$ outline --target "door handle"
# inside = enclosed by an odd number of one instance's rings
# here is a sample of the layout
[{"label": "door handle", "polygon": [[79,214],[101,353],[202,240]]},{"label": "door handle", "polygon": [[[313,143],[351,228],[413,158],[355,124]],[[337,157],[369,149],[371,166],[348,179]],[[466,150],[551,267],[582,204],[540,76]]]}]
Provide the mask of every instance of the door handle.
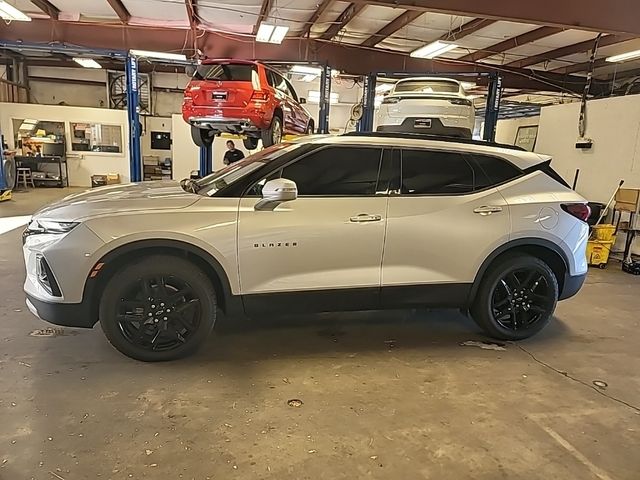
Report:
[{"label": "door handle", "polygon": [[474,209],[474,213],[477,213],[484,216],[490,215],[494,213],[498,213],[503,211],[502,207],[498,206],[482,206]]},{"label": "door handle", "polygon": [[383,218],[379,215],[365,214],[358,214],[360,215],[350,217],[350,222],[356,223],[375,222],[383,220],[381,219]]}]

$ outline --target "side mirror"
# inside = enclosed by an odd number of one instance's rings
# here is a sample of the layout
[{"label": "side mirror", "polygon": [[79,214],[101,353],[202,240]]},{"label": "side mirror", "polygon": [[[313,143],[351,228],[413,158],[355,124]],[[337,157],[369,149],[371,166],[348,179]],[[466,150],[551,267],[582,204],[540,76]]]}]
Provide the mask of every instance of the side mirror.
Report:
[{"label": "side mirror", "polygon": [[307,103],[307,99],[302,97],[300,98],[299,99],[299,103],[301,104],[305,104]]},{"label": "side mirror", "polygon": [[290,180],[282,178],[267,181],[262,189],[262,198],[256,205],[254,210],[263,210],[272,211],[281,203],[297,199],[298,193],[296,183]]}]

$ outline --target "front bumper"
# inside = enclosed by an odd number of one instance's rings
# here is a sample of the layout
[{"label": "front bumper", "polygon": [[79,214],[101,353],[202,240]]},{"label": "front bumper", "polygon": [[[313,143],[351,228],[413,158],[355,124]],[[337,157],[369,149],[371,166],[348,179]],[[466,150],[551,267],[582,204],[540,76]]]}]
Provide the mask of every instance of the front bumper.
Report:
[{"label": "front bumper", "polygon": [[97,321],[91,310],[89,302],[73,303],[74,304],[64,303],[55,303],[43,301],[38,299],[32,295],[26,294],[26,304],[31,313],[43,320],[53,324],[61,326],[85,328],[92,328]]},{"label": "front bumper", "polygon": [[585,272],[584,274],[576,275],[575,276],[565,275],[565,277],[562,290],[559,295],[559,300],[564,300],[572,297],[577,294],[583,285],[586,279],[587,274]]}]

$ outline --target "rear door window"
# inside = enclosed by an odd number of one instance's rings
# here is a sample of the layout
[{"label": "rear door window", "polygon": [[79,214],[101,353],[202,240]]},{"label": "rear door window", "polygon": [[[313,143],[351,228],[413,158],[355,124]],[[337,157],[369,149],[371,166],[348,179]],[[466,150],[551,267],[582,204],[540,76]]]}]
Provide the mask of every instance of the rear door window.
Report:
[{"label": "rear door window", "polygon": [[475,189],[480,190],[485,188],[502,184],[507,182],[522,175],[523,172],[507,160],[498,157],[474,154],[470,156],[476,174],[475,183]]},{"label": "rear door window", "polygon": [[475,183],[474,172],[463,154],[430,150],[408,149],[403,149],[401,165],[401,195],[448,195],[463,194],[473,192]]},{"label": "rear door window", "polygon": [[251,82],[257,73],[255,65],[251,64],[240,64],[226,63],[224,64],[211,64],[213,65],[202,64],[198,66],[194,75],[194,79],[199,80],[224,81],[242,81]]}]

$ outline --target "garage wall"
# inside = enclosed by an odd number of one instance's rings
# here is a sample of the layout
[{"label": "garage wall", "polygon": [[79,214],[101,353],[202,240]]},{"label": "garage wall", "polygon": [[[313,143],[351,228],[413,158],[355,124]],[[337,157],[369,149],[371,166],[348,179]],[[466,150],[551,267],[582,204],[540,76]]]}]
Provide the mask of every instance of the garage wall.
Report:
[{"label": "garage wall", "polygon": [[13,118],[20,119],[29,118],[52,121],[64,122],[66,126],[67,151],[70,151],[71,143],[70,134],[71,130],[69,123],[74,122],[85,122],[121,125],[122,135],[123,152],[118,154],[114,153],[96,153],[92,152],[72,153],[68,154],[69,181],[71,186],[90,186],[90,176],[96,174],[119,173],[123,182],[129,182],[129,153],[127,133],[127,116],[125,111],[91,108],[27,104],[9,103],[0,103],[0,129],[10,147],[14,148]]},{"label": "garage wall", "polygon": [[[106,70],[81,68],[49,67],[29,67],[31,98],[32,103],[37,103],[47,105],[61,105],[91,107],[101,108],[107,106],[107,93],[106,84],[107,74]],[[94,82],[100,82],[104,85],[92,85],[53,83],[57,79],[69,79]],[[53,81],[41,81],[37,78],[51,78]]]},{"label": "garage wall", "polygon": [[143,129],[144,133],[141,137],[141,153],[143,156],[150,155],[156,155],[162,160],[173,155],[171,150],[157,150],[151,148],[151,132],[172,132],[172,121],[171,117],[159,117],[141,116],[140,120],[143,125]]},{"label": "garage wall", "polygon": [[591,100],[588,105],[588,125],[587,136],[595,141],[592,149],[583,151],[575,148],[575,143],[578,136],[579,103],[574,103],[544,107],[541,114],[536,152],[553,155],[552,167],[571,184],[577,168],[581,170],[576,190],[591,201],[607,202],[620,179],[625,179],[625,186],[632,188],[640,188],[640,95]]},{"label": "garage wall", "polygon": [[540,119],[539,115],[534,117],[530,117],[510,119],[499,120],[497,124],[496,133],[496,142],[499,143],[514,145],[516,137],[519,127],[524,126],[532,126],[539,125]]}]

